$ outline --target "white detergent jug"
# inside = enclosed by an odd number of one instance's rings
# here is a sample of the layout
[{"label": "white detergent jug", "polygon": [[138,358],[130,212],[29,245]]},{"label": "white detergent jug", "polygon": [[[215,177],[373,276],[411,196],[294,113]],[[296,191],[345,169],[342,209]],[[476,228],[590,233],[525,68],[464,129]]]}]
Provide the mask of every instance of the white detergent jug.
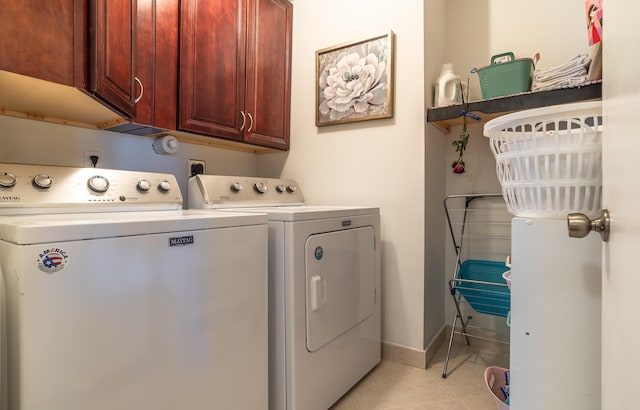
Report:
[{"label": "white detergent jug", "polygon": [[435,88],[434,103],[435,107],[440,107],[462,103],[461,86],[459,77],[453,72],[453,67],[451,63],[446,63],[442,65],[441,73],[436,82]]}]

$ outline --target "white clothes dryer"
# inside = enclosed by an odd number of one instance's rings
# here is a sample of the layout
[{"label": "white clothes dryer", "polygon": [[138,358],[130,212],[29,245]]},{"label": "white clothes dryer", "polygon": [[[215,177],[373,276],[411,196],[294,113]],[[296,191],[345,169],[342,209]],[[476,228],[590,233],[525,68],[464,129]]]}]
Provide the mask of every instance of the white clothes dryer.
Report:
[{"label": "white clothes dryer", "polygon": [[6,336],[2,389],[5,408],[12,410],[85,410],[266,409],[268,405],[267,298],[267,223],[265,214],[182,211],[182,196],[173,175],[100,169],[0,164],[0,271],[5,290],[3,332]]},{"label": "white clothes dryer", "polygon": [[268,213],[269,239],[269,340],[270,410],[326,410],[373,368],[381,360],[380,321],[380,209],[373,207],[305,206],[302,193],[295,181],[289,180],[227,176],[197,175],[189,180],[189,208]]}]

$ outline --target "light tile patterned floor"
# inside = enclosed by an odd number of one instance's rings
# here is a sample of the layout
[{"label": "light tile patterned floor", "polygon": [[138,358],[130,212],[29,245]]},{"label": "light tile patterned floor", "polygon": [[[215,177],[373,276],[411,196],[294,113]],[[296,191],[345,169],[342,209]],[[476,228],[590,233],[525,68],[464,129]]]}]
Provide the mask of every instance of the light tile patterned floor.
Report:
[{"label": "light tile patterned floor", "polygon": [[426,370],[384,360],[330,409],[333,410],[486,410],[494,410],[498,407],[484,383],[484,369],[489,366],[499,366],[508,368],[509,356],[508,345],[471,338],[471,346],[466,345],[462,336],[456,335],[449,364],[448,377],[443,380],[442,373],[447,344],[443,345]]}]

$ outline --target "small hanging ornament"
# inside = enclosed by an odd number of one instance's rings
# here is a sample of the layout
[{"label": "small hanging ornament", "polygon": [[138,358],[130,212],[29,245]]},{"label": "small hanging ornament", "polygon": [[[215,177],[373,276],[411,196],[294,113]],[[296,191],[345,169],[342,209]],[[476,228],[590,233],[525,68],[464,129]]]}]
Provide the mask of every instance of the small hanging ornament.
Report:
[{"label": "small hanging ornament", "polygon": [[[470,117],[476,120],[480,120],[480,117],[472,113],[468,112],[468,103],[465,102],[464,93],[462,93],[462,102],[465,109],[460,111],[460,113],[463,117],[463,125],[461,133],[458,139],[452,142],[452,144],[455,148],[459,158],[451,164],[454,173],[459,174],[465,173],[465,163],[463,159],[463,155],[469,142],[468,123],[468,118]],[[467,78],[467,92],[469,86]]]},{"label": "small hanging ornament", "polygon": [[467,117],[465,114],[464,118],[462,131],[459,138],[452,143],[456,150],[459,154],[458,159],[452,163],[453,172],[457,174],[465,173],[465,163],[463,160],[463,155],[469,141],[469,137],[467,123]]}]

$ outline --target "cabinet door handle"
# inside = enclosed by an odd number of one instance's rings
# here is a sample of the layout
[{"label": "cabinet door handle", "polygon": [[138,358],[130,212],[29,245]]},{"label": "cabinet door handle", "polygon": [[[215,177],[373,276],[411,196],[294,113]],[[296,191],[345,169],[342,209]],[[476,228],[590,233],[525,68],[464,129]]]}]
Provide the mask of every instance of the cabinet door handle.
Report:
[{"label": "cabinet door handle", "polygon": [[251,114],[249,113],[246,114],[249,116],[250,123],[249,127],[247,131],[247,133],[250,133],[252,129],[254,124],[253,122],[253,118]]},{"label": "cabinet door handle", "polygon": [[246,121],[246,117],[244,112],[242,111],[240,111],[240,113],[242,117],[242,124],[240,128],[240,131],[243,131],[245,126]]},{"label": "cabinet door handle", "polygon": [[135,98],[134,103],[136,104],[142,99],[144,92],[144,88],[142,83],[138,77],[133,78],[135,79],[135,80],[138,84],[140,88],[140,92],[138,96],[138,97]]}]

